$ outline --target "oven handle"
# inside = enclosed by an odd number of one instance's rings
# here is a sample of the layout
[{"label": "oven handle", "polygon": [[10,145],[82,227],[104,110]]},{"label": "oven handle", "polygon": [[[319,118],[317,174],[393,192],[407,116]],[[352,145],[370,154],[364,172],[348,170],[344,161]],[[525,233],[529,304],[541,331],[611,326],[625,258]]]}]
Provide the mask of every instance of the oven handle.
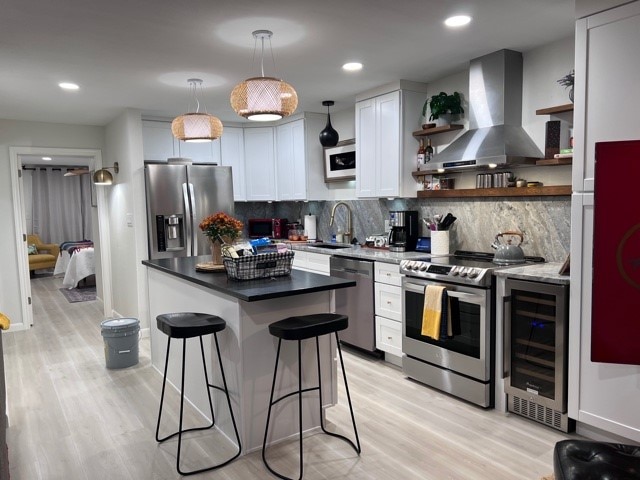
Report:
[{"label": "oven handle", "polygon": [[502,379],[506,378],[510,376],[511,344],[511,317],[510,319],[511,311],[511,295],[503,296],[502,313],[503,346],[503,368]]},{"label": "oven handle", "polygon": [[[480,304],[484,302],[484,296],[470,293],[462,292],[454,290],[449,289],[447,285],[444,285],[433,283],[433,285],[443,286],[447,287],[447,293],[449,297],[459,298],[470,303],[478,303]],[[426,285],[407,282],[403,285],[405,290],[417,293],[423,294]]]}]

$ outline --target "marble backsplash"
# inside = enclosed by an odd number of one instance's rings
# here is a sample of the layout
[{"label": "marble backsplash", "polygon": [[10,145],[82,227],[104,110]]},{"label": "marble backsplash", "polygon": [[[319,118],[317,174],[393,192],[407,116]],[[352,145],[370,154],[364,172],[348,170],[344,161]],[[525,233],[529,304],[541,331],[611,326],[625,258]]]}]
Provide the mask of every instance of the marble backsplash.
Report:
[{"label": "marble backsplash", "polygon": [[[389,211],[402,210],[417,210],[420,218],[432,217],[436,214],[446,215],[449,211],[458,219],[451,230],[450,250],[492,251],[490,246],[496,234],[503,231],[518,230],[524,233],[523,249],[526,255],[543,256],[548,262],[564,262],[569,252],[570,242],[570,197],[521,197],[498,200],[494,198],[478,199],[379,199],[346,201],[352,211],[352,225],[354,237],[362,244],[368,235],[383,233],[385,220],[389,218]],[[325,201],[321,202],[236,202],[235,213],[238,219],[283,217],[291,221],[303,220],[305,214],[317,215],[317,232],[320,239],[328,242],[339,227],[346,228],[346,210],[343,206],[337,209],[333,227],[329,227],[331,209],[336,202]],[[430,233],[420,221],[420,234],[427,237]]]}]

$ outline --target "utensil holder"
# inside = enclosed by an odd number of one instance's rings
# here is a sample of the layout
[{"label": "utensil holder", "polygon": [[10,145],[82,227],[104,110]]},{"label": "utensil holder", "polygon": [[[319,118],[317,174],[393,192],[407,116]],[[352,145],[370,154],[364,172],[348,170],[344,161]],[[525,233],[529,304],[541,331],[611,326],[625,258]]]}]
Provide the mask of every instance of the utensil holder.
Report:
[{"label": "utensil holder", "polygon": [[449,245],[450,239],[448,230],[443,230],[439,231],[431,231],[431,256],[442,255],[449,255]]}]

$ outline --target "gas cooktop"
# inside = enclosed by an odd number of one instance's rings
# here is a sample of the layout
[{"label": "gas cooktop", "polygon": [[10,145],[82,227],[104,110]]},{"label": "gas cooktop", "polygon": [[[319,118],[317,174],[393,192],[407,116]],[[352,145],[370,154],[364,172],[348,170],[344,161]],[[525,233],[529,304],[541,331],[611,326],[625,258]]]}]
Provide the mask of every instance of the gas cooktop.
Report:
[{"label": "gas cooktop", "polygon": [[[510,267],[516,265],[499,265],[492,263],[493,253],[485,252],[455,251],[453,255],[441,256],[428,256],[412,260],[403,260],[400,265],[400,272],[408,276],[415,277],[488,287],[491,283],[491,272],[497,269]],[[525,264],[546,262],[543,257],[525,257]]]}]

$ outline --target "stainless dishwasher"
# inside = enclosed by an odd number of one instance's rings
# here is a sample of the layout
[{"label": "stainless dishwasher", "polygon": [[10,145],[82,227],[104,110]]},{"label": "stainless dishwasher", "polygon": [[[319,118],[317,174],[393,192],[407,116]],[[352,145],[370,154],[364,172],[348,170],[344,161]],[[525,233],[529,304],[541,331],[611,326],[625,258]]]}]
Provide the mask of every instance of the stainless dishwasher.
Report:
[{"label": "stainless dishwasher", "polygon": [[369,352],[375,352],[374,279],[374,261],[334,256],[330,257],[330,274],[335,277],[357,281],[356,287],[335,290],[335,303],[336,313],[347,315],[349,319],[349,328],[339,333],[340,341]]}]

